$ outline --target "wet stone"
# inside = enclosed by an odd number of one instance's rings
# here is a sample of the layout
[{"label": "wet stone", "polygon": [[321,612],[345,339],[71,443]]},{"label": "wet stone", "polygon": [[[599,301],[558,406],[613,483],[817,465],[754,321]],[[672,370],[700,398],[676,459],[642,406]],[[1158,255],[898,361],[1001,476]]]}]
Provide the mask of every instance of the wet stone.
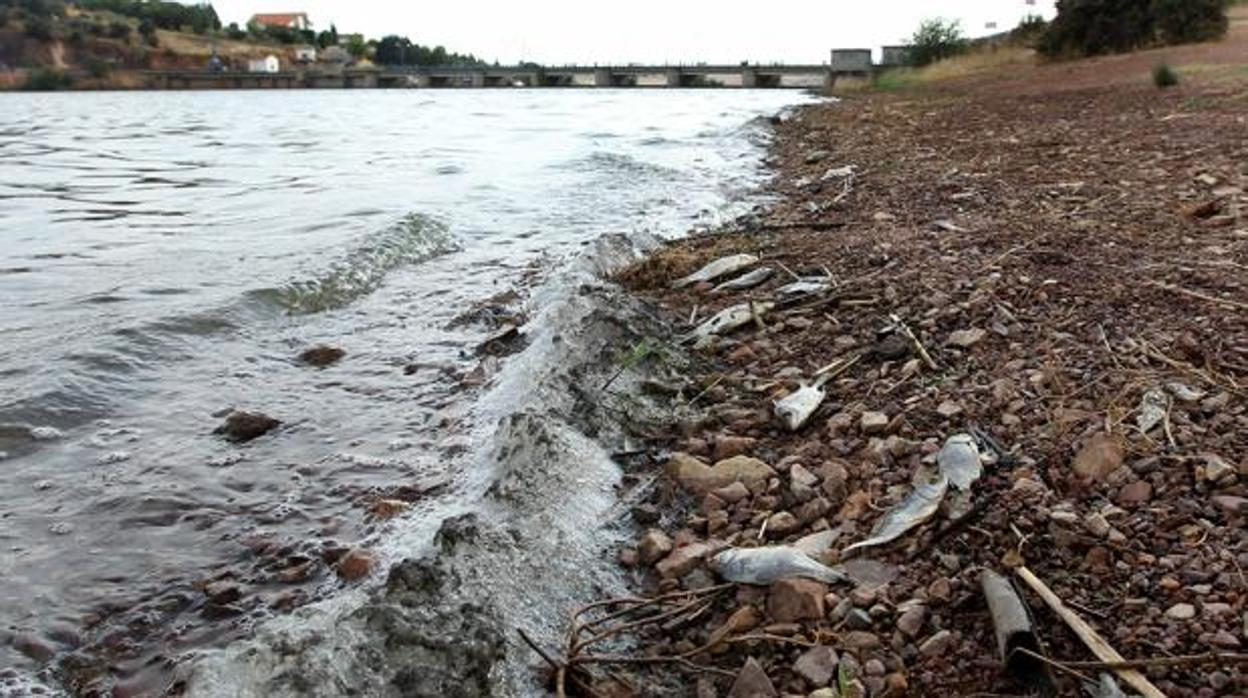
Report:
[{"label": "wet stone", "polygon": [[325,345],[318,345],[305,350],[299,355],[299,360],[304,363],[314,367],[323,368],[329,366],[338,362],[346,355],[345,351],[339,348]]},{"label": "wet stone", "polygon": [[824,618],[825,612],[824,600],[828,590],[824,584],[809,579],[790,579],[777,582],[770,587],[767,604],[768,613],[773,620],[783,623]]},{"label": "wet stone", "polygon": [[223,424],[212,433],[225,436],[228,440],[238,443],[251,441],[267,433],[280,425],[280,421],[262,413],[244,412],[232,412],[226,418]]},{"label": "wet stone", "polygon": [[839,658],[834,648],[824,646],[820,646],[809,649],[802,654],[793,665],[793,671],[815,687],[823,687],[830,684],[835,674]]}]

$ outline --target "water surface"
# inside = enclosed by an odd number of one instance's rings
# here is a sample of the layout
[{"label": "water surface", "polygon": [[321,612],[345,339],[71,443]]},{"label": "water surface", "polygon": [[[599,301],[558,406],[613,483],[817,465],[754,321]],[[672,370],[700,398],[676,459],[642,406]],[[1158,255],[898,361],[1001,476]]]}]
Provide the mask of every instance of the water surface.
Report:
[{"label": "water surface", "polygon": [[[472,349],[495,328],[494,308],[467,314],[487,298],[531,288],[587,242],[607,232],[675,234],[741,212],[761,176],[759,118],[803,98],[791,92],[744,91],[528,90],[119,93],[0,96],[0,488],[0,686],[58,665],[76,690],[120,680],[145,690],[144,676],[165,670],[187,648],[220,645],[274,614],[336,591],[340,584],[323,564],[342,548],[383,534],[365,509],[377,495],[441,485],[449,498],[470,440],[480,359]],[[232,445],[211,433],[229,409],[261,410],[283,421],[283,428],[245,446]],[[340,364],[318,370],[296,360],[301,350],[323,342],[348,352]],[[214,580],[240,585],[242,600],[209,604],[201,587]],[[289,571],[308,563],[310,573],[292,581]],[[438,516],[436,502],[413,515]]]}]

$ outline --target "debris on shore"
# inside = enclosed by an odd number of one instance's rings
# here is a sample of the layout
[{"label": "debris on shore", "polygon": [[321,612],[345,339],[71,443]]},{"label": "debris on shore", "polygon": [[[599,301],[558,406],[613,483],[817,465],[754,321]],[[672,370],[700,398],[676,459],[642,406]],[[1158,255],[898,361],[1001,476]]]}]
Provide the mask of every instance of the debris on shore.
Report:
[{"label": "debris on shore", "polygon": [[[1248,207],[1242,112],[1229,97],[1215,95],[1180,121],[1178,98],[1139,89],[1088,89],[1039,101],[1025,94],[987,95],[968,110],[962,100],[871,98],[807,108],[778,125],[775,154],[780,202],[761,219],[670,244],[617,278],[662,311],[701,361],[693,394],[678,396],[674,441],[656,444],[652,463],[663,472],[637,520],[647,527],[619,555],[639,593],[575,609],[562,647],[531,646],[543,656],[558,695],[847,696],[1079,694],[1087,684],[1099,695],[1230,696],[1248,691],[1248,539],[1248,225],[1228,212]],[[1197,217],[1191,207],[1212,197],[1221,206]],[[821,177],[830,164],[853,177]],[[764,266],[785,272],[748,279]]]}]

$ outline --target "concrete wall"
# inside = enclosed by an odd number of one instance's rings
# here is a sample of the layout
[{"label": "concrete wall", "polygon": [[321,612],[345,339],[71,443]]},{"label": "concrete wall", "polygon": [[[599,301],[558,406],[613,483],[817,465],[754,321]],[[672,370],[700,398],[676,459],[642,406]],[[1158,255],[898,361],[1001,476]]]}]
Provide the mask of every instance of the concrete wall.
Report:
[{"label": "concrete wall", "polygon": [[884,46],[882,50],[881,65],[886,66],[902,66],[911,64],[911,47],[907,46]]},{"label": "concrete wall", "polygon": [[868,72],[872,70],[872,51],[868,49],[836,49],[831,52],[831,66],[833,71],[840,72]]}]

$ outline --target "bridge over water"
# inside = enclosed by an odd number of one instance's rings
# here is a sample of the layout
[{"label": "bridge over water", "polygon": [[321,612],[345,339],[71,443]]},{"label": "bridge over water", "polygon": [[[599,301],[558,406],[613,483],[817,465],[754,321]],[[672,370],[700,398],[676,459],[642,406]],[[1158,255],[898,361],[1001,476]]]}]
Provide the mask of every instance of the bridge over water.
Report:
[{"label": "bridge over water", "polygon": [[147,74],[150,86],[168,89],[339,87],[344,88],[399,87],[435,88],[440,87],[664,87],[821,88],[833,86],[839,76],[870,76],[879,66],[873,65],[869,49],[833,50],[830,63],[814,65],[762,64],[714,65],[701,64],[687,65],[540,66],[531,64],[506,66],[456,65],[446,66],[387,66],[360,68],[334,68],[315,66],[293,71],[266,73],[187,71],[152,71]]}]

